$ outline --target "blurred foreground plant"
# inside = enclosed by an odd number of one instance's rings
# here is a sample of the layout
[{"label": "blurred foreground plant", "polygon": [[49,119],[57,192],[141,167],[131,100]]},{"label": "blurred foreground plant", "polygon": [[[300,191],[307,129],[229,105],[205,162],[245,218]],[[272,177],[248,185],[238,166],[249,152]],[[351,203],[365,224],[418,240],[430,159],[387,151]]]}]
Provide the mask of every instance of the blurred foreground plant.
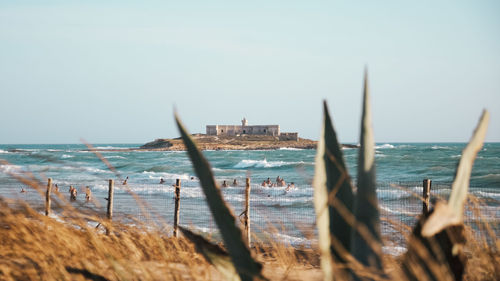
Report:
[{"label": "blurred foreground plant", "polygon": [[[371,110],[367,75],[365,71],[357,180],[357,192],[353,187],[333,125],[325,101],[321,136],[318,143],[313,186],[322,267],[325,280],[343,279],[370,280],[394,279],[421,280],[460,280],[464,271],[465,261],[462,249],[465,239],[461,233],[463,229],[463,210],[468,188],[472,165],[476,155],[483,143],[490,114],[485,110],[470,142],[464,150],[456,173],[449,202],[438,204],[430,217],[422,216],[415,228],[401,269],[389,274],[384,271],[378,202],[376,191],[374,139],[371,121]],[[221,193],[215,182],[210,166],[176,115],[176,121],[214,218],[221,232],[228,254],[223,250],[185,229],[183,231],[188,239],[192,240],[205,257],[231,280],[247,280],[262,279],[261,265],[252,258],[248,249],[243,241],[241,232],[235,223],[235,218],[223,200]],[[228,262],[230,256],[232,263]]]}]

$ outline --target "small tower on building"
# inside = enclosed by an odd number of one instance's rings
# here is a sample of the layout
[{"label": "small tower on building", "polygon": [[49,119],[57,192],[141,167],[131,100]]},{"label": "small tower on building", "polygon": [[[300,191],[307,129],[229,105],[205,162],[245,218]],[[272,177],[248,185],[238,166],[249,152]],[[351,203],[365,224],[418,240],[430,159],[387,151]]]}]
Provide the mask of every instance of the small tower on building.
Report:
[{"label": "small tower on building", "polygon": [[243,127],[248,126],[248,122],[246,118],[243,118],[242,122],[241,120],[242,124]]}]

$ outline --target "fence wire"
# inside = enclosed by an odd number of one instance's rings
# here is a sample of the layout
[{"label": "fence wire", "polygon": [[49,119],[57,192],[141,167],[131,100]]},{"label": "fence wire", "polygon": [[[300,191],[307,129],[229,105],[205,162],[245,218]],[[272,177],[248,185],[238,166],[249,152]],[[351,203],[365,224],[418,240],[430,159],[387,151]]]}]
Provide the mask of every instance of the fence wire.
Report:
[{"label": "fence wire", "polygon": [[[312,190],[294,195],[286,193],[282,189],[264,188],[253,184],[250,199],[250,221],[253,241],[279,241],[295,245],[310,246],[316,242],[317,232]],[[377,195],[379,199],[379,208],[381,223],[381,231],[387,246],[404,247],[406,238],[422,213],[422,181],[402,181],[400,182],[382,182],[377,184]],[[146,225],[156,225],[167,226],[166,231],[170,231],[174,221],[174,209],[173,186],[172,192],[154,193],[137,195],[140,199],[127,192],[114,193],[114,219],[125,221],[132,217]],[[497,238],[500,234],[500,193],[498,188],[471,186],[469,190],[469,197],[464,214],[465,225],[475,230],[475,235],[485,236],[488,226]],[[221,240],[216,224],[199,187],[195,185],[181,187],[180,210],[180,225],[187,226],[217,242]],[[240,226],[242,224],[245,196],[245,186],[223,190],[224,198],[231,208]],[[447,200],[451,191],[451,183],[433,181],[431,189],[431,208],[438,200]],[[77,201],[77,207],[91,208],[105,216],[107,200],[96,196],[92,206]],[[34,194],[24,198],[28,203],[43,206],[43,198]]]}]

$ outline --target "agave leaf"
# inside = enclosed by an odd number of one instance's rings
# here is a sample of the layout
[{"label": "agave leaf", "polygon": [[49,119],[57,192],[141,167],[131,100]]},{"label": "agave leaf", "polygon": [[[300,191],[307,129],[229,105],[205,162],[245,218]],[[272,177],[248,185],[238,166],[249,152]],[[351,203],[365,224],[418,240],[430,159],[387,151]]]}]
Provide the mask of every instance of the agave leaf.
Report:
[{"label": "agave leaf", "polygon": [[[325,276],[325,280],[333,280],[333,274],[332,261],[343,263],[348,262],[345,255],[349,252],[351,244],[351,226],[344,217],[340,214],[338,209],[342,208],[352,212],[353,201],[354,197],[352,189],[350,177],[347,171],[342,152],[334,129],[331,120],[326,102],[324,102],[324,108],[323,123],[320,139],[318,143],[315,163],[314,190],[314,200],[317,218],[317,224],[319,236],[319,245],[322,257],[321,263]],[[332,244],[332,241],[337,243]]]},{"label": "agave leaf", "polygon": [[249,250],[243,240],[242,233],[235,223],[235,218],[223,199],[221,191],[216,185],[210,165],[196,145],[176,114],[175,119],[190,158],[193,164],[194,169],[199,179],[209,207],[213,215],[215,221],[220,231],[226,247],[234,265],[242,281],[251,280],[255,277],[261,278],[261,272],[262,266],[252,258]]},{"label": "agave leaf", "polygon": [[439,232],[448,226],[461,223],[463,220],[464,205],[467,197],[471,172],[474,161],[478,152],[482,147],[484,142],[489,120],[489,112],[484,110],[477,126],[470,141],[463,151],[456,171],[454,180],[452,185],[452,189],[448,204],[435,210],[425,223],[422,229],[422,235],[428,237],[429,237]]},{"label": "agave leaf", "polygon": [[380,231],[380,225],[378,205],[378,201],[376,193],[376,184],[374,154],[374,140],[372,124],[370,98],[369,96],[367,72],[365,69],[364,86],[364,92],[362,118],[360,138],[360,147],[358,159],[358,164],[357,181],[358,187],[355,202],[355,208],[356,228],[353,233],[352,250],[353,256],[363,265],[371,268],[375,270],[382,270],[382,247]]},{"label": "agave leaf", "polygon": [[455,177],[452,187],[452,192],[448,203],[438,202],[430,214],[423,215],[415,227],[402,266],[403,272],[408,280],[441,280],[450,279],[461,280],[462,278],[467,258],[464,252],[465,239],[463,221],[464,206],[467,195],[471,171],[476,154],[482,147],[486,132],[489,116],[488,112],[484,111],[469,143],[464,150],[456,171]]},{"label": "agave leaf", "polygon": [[203,237],[194,233],[187,229],[182,227],[179,227],[183,234],[185,238],[191,241],[195,246],[197,251],[201,253],[205,258],[210,263],[224,276],[225,280],[239,281],[241,280],[234,266],[228,253],[217,245],[210,242]]}]

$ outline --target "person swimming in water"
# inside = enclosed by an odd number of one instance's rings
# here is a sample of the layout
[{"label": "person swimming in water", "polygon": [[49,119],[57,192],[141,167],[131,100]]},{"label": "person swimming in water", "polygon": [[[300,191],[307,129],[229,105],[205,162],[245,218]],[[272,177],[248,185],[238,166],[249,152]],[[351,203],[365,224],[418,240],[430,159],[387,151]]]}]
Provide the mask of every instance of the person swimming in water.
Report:
[{"label": "person swimming in water", "polygon": [[70,199],[73,201],[75,201],[77,197],[77,189],[72,186],[70,186]]},{"label": "person swimming in water", "polygon": [[234,178],[232,186],[235,187],[239,186],[238,185],[236,178],[235,180]]},{"label": "person swimming in water", "polygon": [[223,187],[229,187],[229,186],[226,181],[227,180],[224,180],[222,186]]},{"label": "person swimming in water", "polygon": [[164,184],[165,182],[166,181],[162,178],[160,178],[160,184]]},{"label": "person swimming in water", "polygon": [[91,200],[91,197],[92,193],[89,186],[86,186],[86,191],[85,189],[86,196],[86,200],[87,202]]},{"label": "person swimming in water", "polygon": [[127,182],[129,178],[128,175],[124,181],[123,181],[122,185],[127,185]]}]

